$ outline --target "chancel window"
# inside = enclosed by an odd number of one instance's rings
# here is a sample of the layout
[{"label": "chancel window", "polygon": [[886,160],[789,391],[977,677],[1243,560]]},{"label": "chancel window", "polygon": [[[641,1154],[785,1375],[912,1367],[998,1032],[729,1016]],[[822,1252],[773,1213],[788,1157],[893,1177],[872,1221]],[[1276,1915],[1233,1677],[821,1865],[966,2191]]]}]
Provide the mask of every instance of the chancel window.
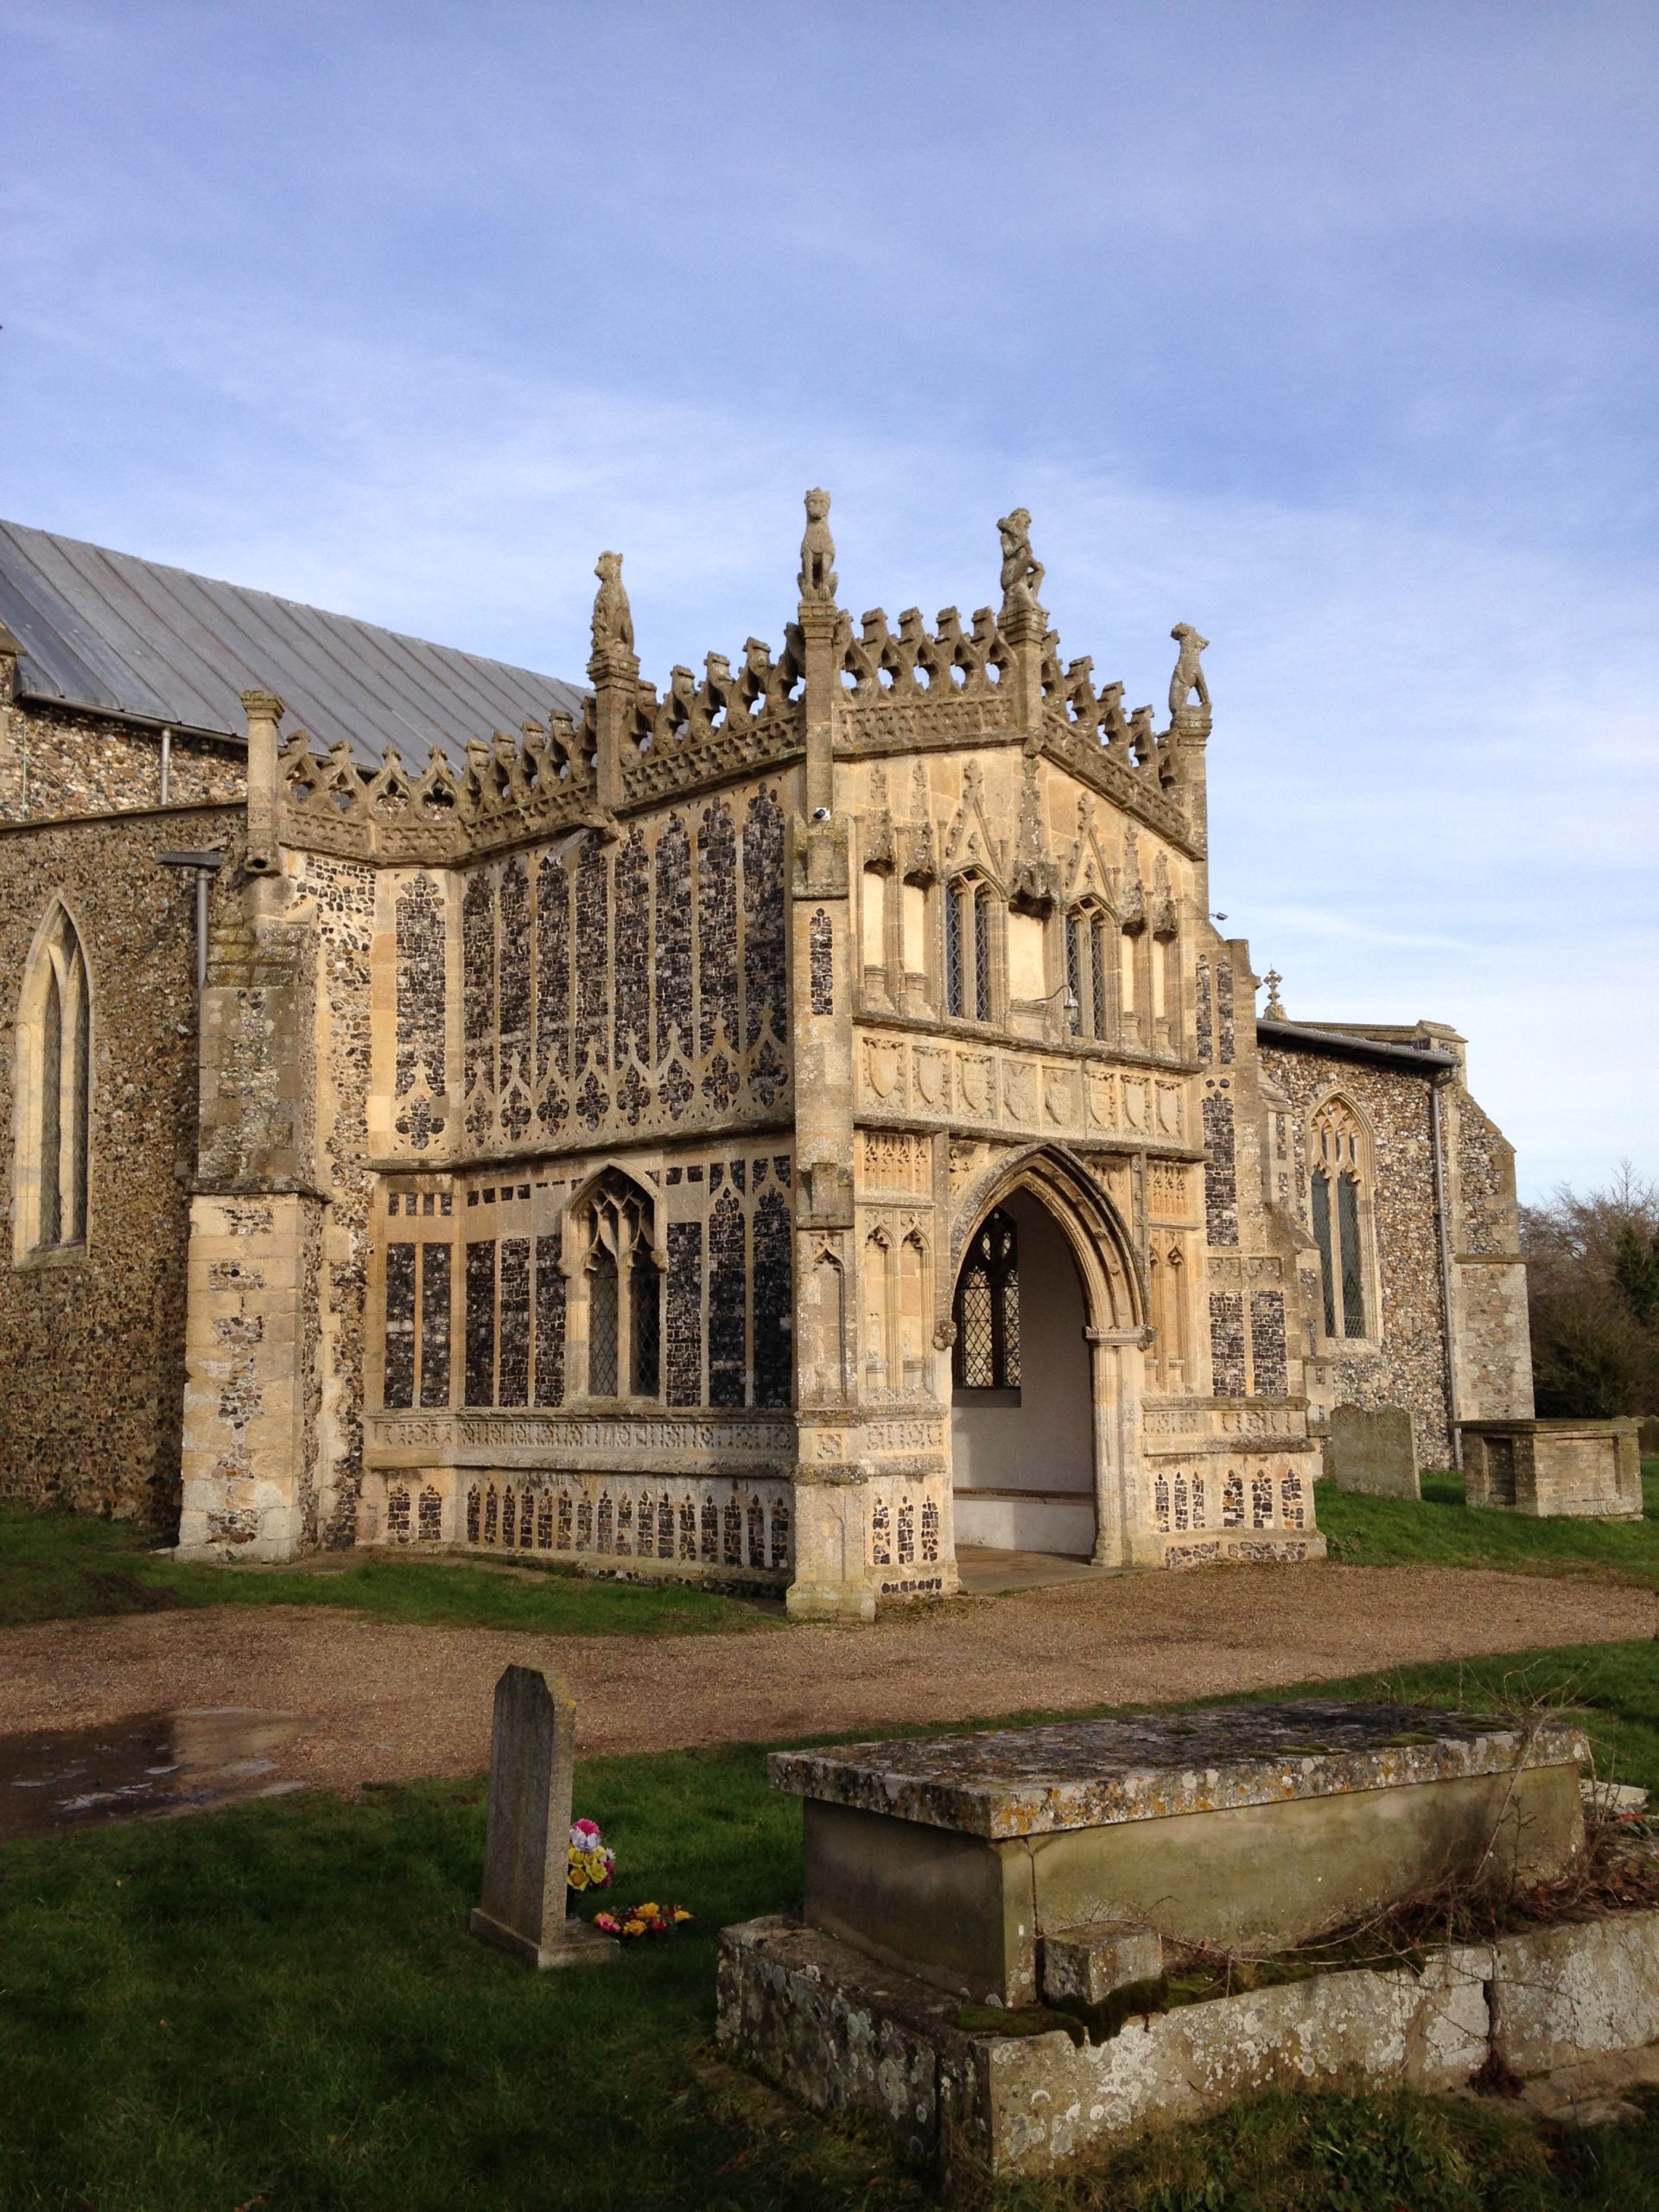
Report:
[{"label": "chancel window", "polygon": [[66,910],[58,905],[37,942],[26,975],[20,1011],[16,1137],[16,1187],[20,1258],[33,1251],[69,1250],[85,1244],[87,1232],[91,1071],[90,996],[87,965],[78,934]]},{"label": "chancel window", "polygon": [[1365,1238],[1369,1195],[1367,1150],[1362,1125],[1344,1101],[1332,1098],[1319,1109],[1312,1123],[1310,1200],[1313,1233],[1319,1256],[1324,1332],[1327,1338],[1363,1338],[1368,1333]]},{"label": "chancel window", "polygon": [[959,1389],[1017,1389],[1020,1379],[1017,1227],[1012,1217],[1001,1209],[993,1210],[973,1236],[958,1279],[955,1319],[954,1382]]},{"label": "chancel window", "polygon": [[577,1231],[586,1248],[582,1266],[588,1306],[588,1395],[595,1397],[658,1397],[660,1394],[662,1274],[652,1240],[650,1202],[642,1192],[620,1173],[608,1173],[583,1207]]},{"label": "chancel window", "polygon": [[993,1019],[993,949],[991,919],[991,894],[988,886],[976,878],[962,877],[945,887],[946,982],[946,1012],[953,1016],[988,1022]]}]

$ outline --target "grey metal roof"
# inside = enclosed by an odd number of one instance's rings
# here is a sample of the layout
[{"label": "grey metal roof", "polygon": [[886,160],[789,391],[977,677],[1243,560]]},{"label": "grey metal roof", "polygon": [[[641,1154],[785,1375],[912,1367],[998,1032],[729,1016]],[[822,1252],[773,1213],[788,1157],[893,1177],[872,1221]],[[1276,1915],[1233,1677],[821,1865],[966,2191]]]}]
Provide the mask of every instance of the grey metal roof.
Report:
[{"label": "grey metal roof", "polygon": [[1454,1055],[1438,1047],[1402,1046],[1386,1039],[1344,1030],[1341,1032],[1260,1017],[1255,1024],[1258,1042],[1290,1049],[1312,1051],[1335,1056],[1377,1060],[1431,1076],[1458,1066]]},{"label": "grey metal roof", "polygon": [[20,644],[19,695],[184,730],[242,737],[245,726],[239,693],[254,688],[276,690],[289,709],[285,729],[303,726],[326,744],[346,738],[361,760],[376,762],[389,742],[418,769],[434,741],[455,759],[467,739],[545,717],[550,706],[580,712],[580,689],[525,669],[393,632],[375,625],[22,525],[0,521],[0,619]]}]

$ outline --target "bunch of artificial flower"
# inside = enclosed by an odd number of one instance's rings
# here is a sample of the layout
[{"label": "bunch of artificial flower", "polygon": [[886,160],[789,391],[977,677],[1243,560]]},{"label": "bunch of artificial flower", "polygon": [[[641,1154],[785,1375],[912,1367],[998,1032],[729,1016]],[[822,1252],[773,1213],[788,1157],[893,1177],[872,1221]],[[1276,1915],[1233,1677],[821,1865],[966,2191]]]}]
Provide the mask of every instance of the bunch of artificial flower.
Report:
[{"label": "bunch of artificial flower", "polygon": [[577,1819],[570,1832],[568,1867],[568,1885],[574,1891],[609,1888],[615,1872],[615,1854],[604,1844],[599,1826],[588,1818]]},{"label": "bunch of artificial flower", "polygon": [[695,1916],[686,1909],[678,1905],[665,1908],[653,1902],[646,1902],[620,1915],[604,1912],[595,1915],[593,1925],[602,1933],[622,1941],[669,1935]]}]

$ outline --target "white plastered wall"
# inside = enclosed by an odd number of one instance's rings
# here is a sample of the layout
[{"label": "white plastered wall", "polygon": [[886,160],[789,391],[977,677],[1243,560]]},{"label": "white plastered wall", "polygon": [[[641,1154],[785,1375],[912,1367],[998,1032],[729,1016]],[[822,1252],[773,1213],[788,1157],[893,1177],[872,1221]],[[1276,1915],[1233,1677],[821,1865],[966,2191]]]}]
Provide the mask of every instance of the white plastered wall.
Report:
[{"label": "white plastered wall", "polygon": [[1046,1207],[1029,1191],[1018,1191],[1002,1202],[1018,1231],[1021,1384],[1018,1393],[955,1393],[951,1423],[957,1545],[1090,1555],[1096,1539],[1095,1477],[1086,1310],[1082,1286],[1065,1234]]}]

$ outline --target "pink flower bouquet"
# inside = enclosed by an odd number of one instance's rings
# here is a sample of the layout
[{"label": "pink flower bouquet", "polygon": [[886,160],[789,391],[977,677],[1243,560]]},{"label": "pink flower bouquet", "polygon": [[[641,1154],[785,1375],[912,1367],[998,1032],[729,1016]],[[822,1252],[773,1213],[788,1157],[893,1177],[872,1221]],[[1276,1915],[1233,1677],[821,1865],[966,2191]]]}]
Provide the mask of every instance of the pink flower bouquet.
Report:
[{"label": "pink flower bouquet", "polygon": [[578,1819],[571,1827],[568,1866],[568,1885],[570,1891],[578,1894],[591,1890],[609,1888],[615,1872],[615,1853],[604,1843],[599,1825],[588,1818]]}]

